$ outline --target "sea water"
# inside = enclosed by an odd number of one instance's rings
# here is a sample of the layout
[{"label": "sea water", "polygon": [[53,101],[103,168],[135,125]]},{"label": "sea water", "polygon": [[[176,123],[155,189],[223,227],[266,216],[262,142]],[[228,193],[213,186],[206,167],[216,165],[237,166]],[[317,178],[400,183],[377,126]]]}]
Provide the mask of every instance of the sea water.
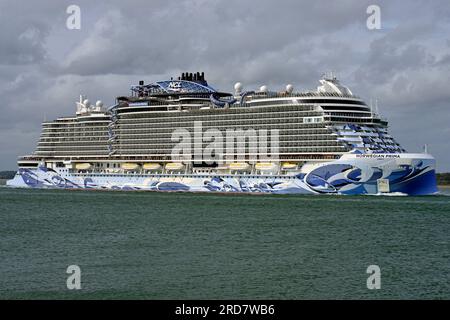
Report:
[{"label": "sea water", "polygon": [[[415,197],[377,196],[243,195],[229,194],[84,191],[18,189],[0,187],[0,298],[27,299],[220,299],[349,299],[450,298],[450,192],[443,190],[444,195]],[[69,265],[80,266],[81,290],[67,290],[67,271]],[[372,265],[380,266],[381,289],[371,290],[367,286],[367,268]]]}]

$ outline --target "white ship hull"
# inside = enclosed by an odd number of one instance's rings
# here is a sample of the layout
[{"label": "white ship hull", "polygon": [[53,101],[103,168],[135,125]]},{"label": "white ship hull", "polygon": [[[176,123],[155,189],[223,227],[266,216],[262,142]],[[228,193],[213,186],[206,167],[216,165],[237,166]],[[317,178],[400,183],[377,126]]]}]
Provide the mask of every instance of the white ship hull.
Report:
[{"label": "white ship hull", "polygon": [[145,174],[137,172],[108,173],[92,172],[78,173],[71,170],[55,168],[51,169],[41,165],[36,168],[20,168],[15,177],[7,182],[8,186],[35,188],[88,189],[95,189],[138,191],[174,191],[197,192],[229,192],[291,194],[344,194],[355,195],[359,194],[402,193],[410,195],[423,195],[432,194],[437,192],[435,173],[435,161],[433,157],[427,154],[414,154],[401,153],[397,154],[346,154],[339,160],[317,164],[305,164],[300,172],[289,175],[257,175],[249,173],[233,174],[190,174],[183,172],[168,174]]}]

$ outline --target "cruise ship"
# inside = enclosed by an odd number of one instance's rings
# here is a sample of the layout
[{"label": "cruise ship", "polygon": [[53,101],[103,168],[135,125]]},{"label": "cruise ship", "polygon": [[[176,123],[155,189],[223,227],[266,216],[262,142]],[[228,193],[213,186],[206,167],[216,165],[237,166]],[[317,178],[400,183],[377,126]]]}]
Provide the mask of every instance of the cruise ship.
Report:
[{"label": "cruise ship", "polygon": [[356,96],[332,74],[324,75],[316,90],[296,92],[290,83],[282,90],[271,90],[265,85],[256,90],[248,90],[240,83],[236,83],[232,92],[218,91],[208,84],[203,72],[186,73],[174,79],[149,83],[142,81],[132,86],[130,95],[117,97],[113,106],[105,107],[100,100],[93,104],[83,95],[76,104],[76,115],[43,122],[41,135],[35,151],[18,159],[18,170],[14,178],[6,183],[10,186],[40,188],[213,192],[232,192],[290,194],[374,194],[397,193],[412,195],[424,195],[436,193],[435,160],[429,153],[407,153],[388,132],[388,122],[378,114],[377,108]]}]

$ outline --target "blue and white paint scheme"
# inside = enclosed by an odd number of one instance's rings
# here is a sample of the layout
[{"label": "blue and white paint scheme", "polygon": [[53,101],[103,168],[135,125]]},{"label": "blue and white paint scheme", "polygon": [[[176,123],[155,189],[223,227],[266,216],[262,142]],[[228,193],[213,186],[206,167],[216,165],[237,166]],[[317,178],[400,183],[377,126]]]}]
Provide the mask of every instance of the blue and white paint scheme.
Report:
[{"label": "blue and white paint scheme", "polygon": [[[37,169],[21,168],[13,179],[7,182],[8,186],[39,188],[123,190],[217,192],[236,192],[286,194],[337,194],[348,195],[389,193],[401,193],[409,195],[425,195],[437,193],[435,174],[435,161],[433,157],[427,154],[402,154],[348,154],[335,161],[319,164],[306,164],[301,172],[294,175],[266,175],[236,174],[232,175],[188,174],[148,174],[130,173],[126,174],[76,173],[70,173],[66,170],[50,169],[40,165]],[[379,190],[379,181],[387,182],[388,190]]]},{"label": "blue and white paint scheme", "polygon": [[[176,79],[132,86],[130,96],[117,97],[115,105],[107,108],[99,101],[93,106],[83,95],[77,103],[76,115],[45,122],[37,148],[33,154],[19,158],[17,175],[6,184],[15,187],[69,189],[255,193],[290,194],[334,194],[349,195],[393,193],[411,195],[427,195],[436,193],[435,160],[429,153],[409,153],[388,133],[388,122],[332,75],[325,76],[316,91],[295,92],[289,83],[283,91],[271,91],[264,85],[257,91],[244,89],[241,83],[235,83],[234,94],[217,91],[206,82],[203,73],[184,73]],[[189,144],[194,141],[194,150],[210,147],[211,139],[203,137],[203,129],[217,136],[229,130],[238,132],[247,144],[245,135],[254,137],[259,133],[276,132],[278,147],[273,148],[274,140],[258,136],[258,142],[265,141],[266,150],[245,148],[219,148],[220,159],[196,158],[195,152],[182,160],[172,158],[172,151],[179,145],[173,135],[178,129],[189,136]]]}]

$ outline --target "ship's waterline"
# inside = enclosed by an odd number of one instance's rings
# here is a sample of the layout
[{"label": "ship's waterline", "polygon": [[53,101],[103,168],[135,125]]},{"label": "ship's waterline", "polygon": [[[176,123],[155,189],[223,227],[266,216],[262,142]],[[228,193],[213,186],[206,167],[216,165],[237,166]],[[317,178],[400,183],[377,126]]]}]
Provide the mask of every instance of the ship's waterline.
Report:
[{"label": "ship's waterline", "polygon": [[34,154],[19,158],[19,171],[7,185],[38,188],[71,188],[132,190],[300,193],[370,194],[399,192],[411,195],[433,194],[437,191],[435,176],[435,161],[432,155],[407,153],[387,132],[387,121],[382,118],[334,77],[325,77],[315,92],[294,93],[292,84],[282,91],[271,91],[265,88],[259,92],[244,90],[241,84],[236,84],[234,93],[219,92],[208,85],[202,73],[187,73],[174,80],[132,86],[131,96],[117,98],[117,104],[105,109],[99,100],[93,107],[88,100],[80,97],[75,117],[65,117],[44,123],[40,140]]}]

